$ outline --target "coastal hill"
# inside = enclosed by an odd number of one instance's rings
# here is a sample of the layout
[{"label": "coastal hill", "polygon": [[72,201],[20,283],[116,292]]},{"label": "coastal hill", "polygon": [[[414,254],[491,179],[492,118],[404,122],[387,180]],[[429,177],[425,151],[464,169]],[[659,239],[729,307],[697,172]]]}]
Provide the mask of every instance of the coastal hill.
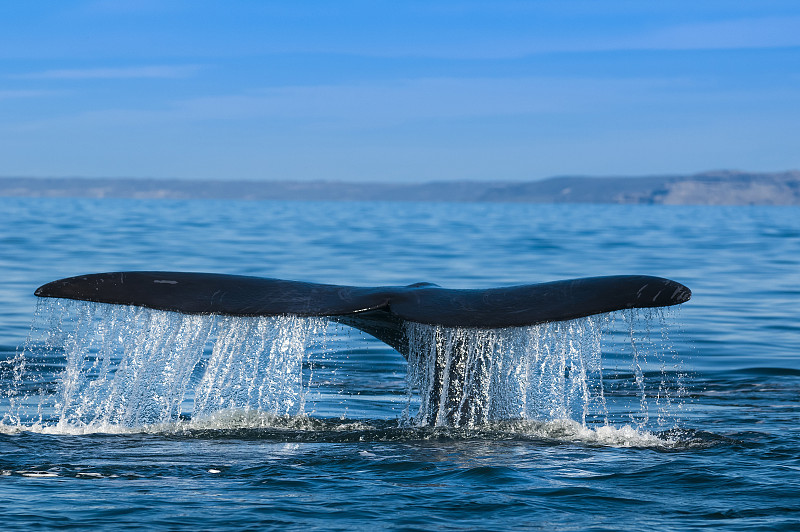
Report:
[{"label": "coastal hill", "polygon": [[547,179],[523,182],[444,181],[417,184],[365,183],[321,181],[300,182],[284,181],[191,180],[127,178],[60,178],[0,177],[0,196],[165,199],[232,199],[257,200],[360,201],[416,201],[646,204],[745,205],[800,205],[800,170],[775,173],[760,173],[733,171],[717,171],[686,175],[631,177],[554,177]]}]

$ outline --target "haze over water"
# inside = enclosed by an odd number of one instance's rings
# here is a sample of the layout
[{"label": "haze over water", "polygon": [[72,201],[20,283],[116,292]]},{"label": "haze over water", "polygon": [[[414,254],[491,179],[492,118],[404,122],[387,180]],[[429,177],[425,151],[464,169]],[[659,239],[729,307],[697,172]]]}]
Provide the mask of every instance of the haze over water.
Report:
[{"label": "haze over water", "polygon": [[[707,526],[754,530],[792,529],[800,524],[799,434],[800,338],[797,321],[800,278],[800,212],[795,208],[562,205],[47,200],[2,198],[0,352],[4,423],[0,431],[0,491],[4,499],[4,524],[11,528],[58,525],[79,528],[117,524],[159,529],[193,528],[200,518],[208,529],[279,526],[348,529],[371,527],[414,528],[682,529]],[[32,291],[55,278],[94,272],[144,269],[219,272],[352,285],[393,285],[427,281],[454,288],[480,288],[596,275],[647,274],[672,278],[692,288],[694,298],[677,310],[600,317],[480,339],[496,348],[475,355],[530,370],[474,380],[474,389],[496,405],[456,427],[424,422],[424,364],[412,357],[411,380],[404,357],[369,336],[312,320],[232,322],[99,305],[46,303],[37,308]],[[174,368],[176,386],[153,374],[137,373],[142,402],[135,403],[110,368],[126,360],[151,370],[182,359],[186,365]],[[236,379],[221,370],[235,368],[252,393],[236,395]],[[24,354],[31,362],[20,383],[13,361]],[[105,337],[80,326],[105,324]],[[421,352],[432,331],[418,330]],[[263,357],[252,374],[250,354]],[[107,358],[95,355],[116,341]],[[89,356],[68,357],[84,346]],[[154,331],[174,332],[157,340]],[[276,336],[290,341],[276,347]]]}]

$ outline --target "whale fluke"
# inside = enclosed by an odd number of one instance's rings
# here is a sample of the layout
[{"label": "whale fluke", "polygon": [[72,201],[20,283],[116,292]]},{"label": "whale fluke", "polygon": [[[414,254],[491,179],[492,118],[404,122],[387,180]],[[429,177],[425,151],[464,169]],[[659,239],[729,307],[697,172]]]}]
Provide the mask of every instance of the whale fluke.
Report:
[{"label": "whale fluke", "polygon": [[[321,317],[359,329],[375,337],[410,359],[412,347],[405,324],[409,322],[457,328],[489,329],[526,326],[549,322],[569,320],[623,309],[672,306],[690,300],[691,291],[682,284],[663,278],[638,275],[595,277],[489,289],[447,289],[428,283],[389,287],[354,287],[222,274],[142,271],[93,274],[68,278],[46,284],[35,290],[37,296],[146,307],[189,314],[214,314],[240,316],[271,316],[288,315]],[[436,345],[434,369],[427,400],[430,407],[428,423],[458,426],[465,420],[473,419],[471,412],[480,407],[480,401],[461,395],[468,350],[462,343]]]},{"label": "whale fluke", "polygon": [[572,319],[629,308],[665,307],[682,303],[690,299],[691,291],[680,283],[660,277],[633,275],[594,277],[488,289],[446,289],[430,283],[418,283],[406,286],[362,287],[321,284],[247,276],[207,273],[139,271],[92,274],[57,280],[39,287],[35,292],[36,296],[138,306],[190,314],[215,314],[239,316],[267,316],[288,315],[324,317],[362,330],[407,355],[403,332],[403,322],[469,328],[500,328],[525,326]]}]

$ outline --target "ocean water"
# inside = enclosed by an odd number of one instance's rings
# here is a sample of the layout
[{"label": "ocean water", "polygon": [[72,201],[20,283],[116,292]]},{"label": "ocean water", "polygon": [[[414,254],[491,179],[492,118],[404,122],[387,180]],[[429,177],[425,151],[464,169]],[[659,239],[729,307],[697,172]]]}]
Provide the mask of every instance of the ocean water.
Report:
[{"label": "ocean water", "polygon": [[[567,205],[162,201],[0,198],[0,505],[3,529],[62,528],[139,528],[151,530],[303,529],[502,530],[510,528],[560,530],[798,530],[800,519],[800,208]],[[35,288],[54,279],[87,273],[122,270],[205,271],[362,286],[401,285],[424,281],[455,288],[491,287],[596,275],[645,274],[672,278],[692,288],[693,300],[675,309],[624,312],[534,327],[481,331],[409,325],[406,332],[415,347],[408,360],[372,337],[320,319],[193,316],[126,307],[34,298]],[[431,352],[437,343],[467,345],[470,363],[458,387],[470,404],[455,418],[440,415],[429,402]]]}]

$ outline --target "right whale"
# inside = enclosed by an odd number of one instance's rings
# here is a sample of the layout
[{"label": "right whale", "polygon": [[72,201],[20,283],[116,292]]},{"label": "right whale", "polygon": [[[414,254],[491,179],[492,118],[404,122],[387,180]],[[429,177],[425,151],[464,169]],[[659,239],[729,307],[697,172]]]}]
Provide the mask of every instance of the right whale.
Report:
[{"label": "right whale", "polygon": [[[187,314],[214,314],[238,316],[271,316],[288,315],[321,317],[359,329],[386,343],[408,358],[411,347],[406,332],[407,322],[452,328],[489,329],[527,326],[556,321],[563,321],[630,308],[666,307],[686,302],[692,297],[689,288],[673,280],[645,275],[627,275],[592,277],[487,289],[446,289],[430,283],[383,287],[355,287],[213,273],[135,271],[84,275],[54,281],[38,288],[34,294],[40,297],[61,298],[125,305],[132,305]],[[445,411],[453,413],[456,406],[445,387],[433,385],[430,400],[435,405],[445,400]],[[441,384],[452,380],[446,368],[438,363],[434,382]],[[436,354],[457,362],[464,354],[458,345],[450,345],[452,352]]]}]

